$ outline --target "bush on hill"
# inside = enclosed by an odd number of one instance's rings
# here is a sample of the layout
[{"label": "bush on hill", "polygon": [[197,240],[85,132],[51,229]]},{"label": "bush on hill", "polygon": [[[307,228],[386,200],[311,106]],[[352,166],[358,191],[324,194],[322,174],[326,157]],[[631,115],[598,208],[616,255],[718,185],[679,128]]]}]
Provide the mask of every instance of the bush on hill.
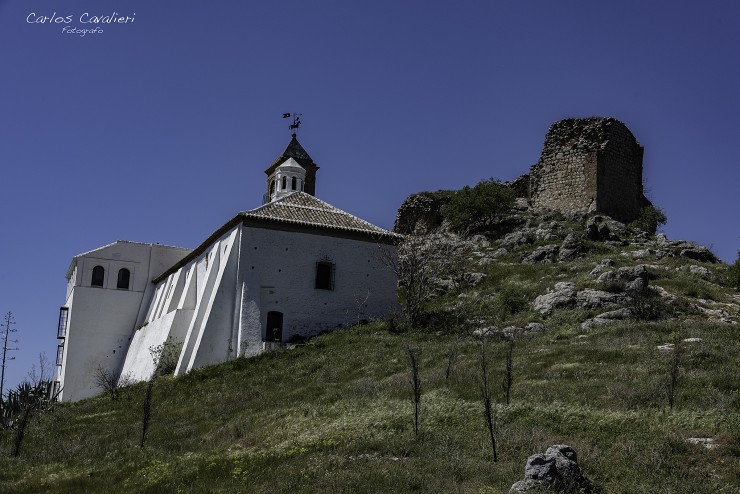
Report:
[{"label": "bush on hill", "polygon": [[667,218],[663,211],[659,208],[651,205],[645,207],[640,210],[639,217],[631,223],[631,226],[638,228],[652,235],[656,232],[658,227],[666,224]]},{"label": "bush on hill", "polygon": [[477,231],[490,226],[503,214],[509,211],[514,203],[515,195],[511,189],[501,184],[498,179],[481,180],[474,188],[467,186],[456,192],[450,200],[442,209],[443,218],[448,221],[452,229],[456,231]]}]

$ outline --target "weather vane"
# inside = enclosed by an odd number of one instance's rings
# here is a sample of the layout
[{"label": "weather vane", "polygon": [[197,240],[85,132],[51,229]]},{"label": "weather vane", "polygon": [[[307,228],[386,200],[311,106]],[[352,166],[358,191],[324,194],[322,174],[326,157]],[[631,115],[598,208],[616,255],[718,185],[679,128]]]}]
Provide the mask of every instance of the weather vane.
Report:
[{"label": "weather vane", "polygon": [[283,113],[282,118],[288,118],[293,117],[293,123],[288,128],[292,131],[292,135],[295,136],[301,124],[300,118],[302,114],[298,113]]}]

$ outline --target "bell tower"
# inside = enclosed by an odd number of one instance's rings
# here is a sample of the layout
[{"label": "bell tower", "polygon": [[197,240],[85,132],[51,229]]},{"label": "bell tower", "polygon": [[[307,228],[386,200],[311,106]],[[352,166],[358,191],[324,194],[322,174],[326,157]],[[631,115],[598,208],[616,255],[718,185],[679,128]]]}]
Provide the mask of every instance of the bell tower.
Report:
[{"label": "bell tower", "polygon": [[290,143],[265,171],[267,178],[267,188],[264,203],[270,202],[296,191],[302,191],[315,196],[315,190],[316,172],[319,168],[298,141],[295,133],[293,132]]}]

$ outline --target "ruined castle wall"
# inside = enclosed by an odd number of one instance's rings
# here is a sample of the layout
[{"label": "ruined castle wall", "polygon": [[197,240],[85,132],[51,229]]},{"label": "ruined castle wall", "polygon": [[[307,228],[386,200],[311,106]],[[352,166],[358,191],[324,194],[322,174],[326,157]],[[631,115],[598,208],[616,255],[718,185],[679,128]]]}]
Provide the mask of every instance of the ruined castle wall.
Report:
[{"label": "ruined castle wall", "polygon": [[534,207],[543,207],[566,212],[592,211],[596,207],[597,169],[598,152],[602,149],[604,138],[604,130],[592,119],[566,119],[554,123],[548,131],[541,156],[530,172],[530,198]]},{"label": "ruined castle wall", "polygon": [[626,126],[614,118],[592,117],[557,121],[549,129],[540,159],[531,169],[529,182],[530,200],[533,206],[547,208],[565,212],[580,212],[597,211],[608,215],[620,221],[627,222],[636,219],[644,202],[642,186],[642,161],[643,149]]},{"label": "ruined castle wall", "polygon": [[565,150],[551,156],[543,156],[530,173],[530,192],[532,205],[536,207],[543,207],[564,212],[588,211],[595,207],[596,193],[596,173],[597,163],[595,153],[575,152],[571,150]]},{"label": "ruined castle wall", "polygon": [[624,125],[617,125],[611,124],[608,129],[608,141],[605,147],[599,154],[598,160],[597,183],[597,210],[606,214],[619,221],[628,222],[636,219],[643,204],[642,169],[643,149]]}]

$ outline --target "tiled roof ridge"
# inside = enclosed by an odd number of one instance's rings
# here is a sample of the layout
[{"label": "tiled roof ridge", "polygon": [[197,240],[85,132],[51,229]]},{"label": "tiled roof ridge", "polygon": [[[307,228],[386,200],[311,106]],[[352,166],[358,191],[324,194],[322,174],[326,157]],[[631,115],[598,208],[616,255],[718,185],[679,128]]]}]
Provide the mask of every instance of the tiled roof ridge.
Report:
[{"label": "tiled roof ridge", "polygon": [[[297,191],[289,195],[251,210],[242,212],[242,216],[267,219],[280,222],[325,227],[341,230],[367,232],[377,234],[395,236],[393,232],[382,228],[327,203],[311,195],[301,191]],[[278,217],[269,215],[270,210],[280,210],[287,211],[292,208],[330,214],[350,219],[358,225],[343,225],[330,222],[315,221],[311,219],[301,219]],[[310,206],[293,203],[297,200],[304,200],[316,204]]]}]

